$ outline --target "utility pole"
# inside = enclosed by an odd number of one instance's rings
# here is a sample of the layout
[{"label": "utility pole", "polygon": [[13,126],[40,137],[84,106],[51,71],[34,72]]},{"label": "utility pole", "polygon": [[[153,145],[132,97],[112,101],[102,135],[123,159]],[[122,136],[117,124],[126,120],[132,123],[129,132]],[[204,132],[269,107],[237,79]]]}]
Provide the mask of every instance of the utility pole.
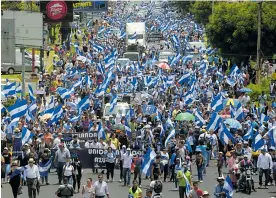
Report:
[{"label": "utility pole", "polygon": [[261,27],[262,21],[261,23],[262,17],[262,2],[260,2],[262,1],[258,2],[258,29],[257,46],[257,57],[256,74],[256,84],[260,83],[261,64],[261,57],[260,59],[261,53]]}]

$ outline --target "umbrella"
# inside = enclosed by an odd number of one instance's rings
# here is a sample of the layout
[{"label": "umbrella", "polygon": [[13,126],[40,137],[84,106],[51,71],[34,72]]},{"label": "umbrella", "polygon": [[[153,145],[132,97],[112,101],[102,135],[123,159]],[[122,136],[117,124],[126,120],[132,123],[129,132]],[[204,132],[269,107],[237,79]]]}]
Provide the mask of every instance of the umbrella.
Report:
[{"label": "umbrella", "polygon": [[224,123],[229,125],[230,128],[241,129],[242,129],[242,126],[240,122],[234,119],[230,118],[229,118],[225,120]]},{"label": "umbrella", "polygon": [[163,63],[159,63],[157,66],[162,69],[167,70],[171,69],[170,68],[168,64],[164,62]]},{"label": "umbrella", "polygon": [[226,106],[230,106],[231,103],[233,105],[231,106],[237,107],[238,103],[239,105],[239,100],[237,99],[232,99],[228,98],[230,99],[225,99],[224,98],[223,103],[224,108]]},{"label": "umbrella", "polygon": [[252,92],[252,90],[248,88],[244,88],[246,87],[243,88],[238,91],[241,92],[247,93],[248,92]]},{"label": "umbrella", "polygon": [[195,117],[190,113],[186,112],[185,113],[181,113],[176,116],[175,120],[180,121],[195,121]]},{"label": "umbrella", "polygon": [[125,125],[121,124],[116,124],[118,125],[114,125],[113,128],[115,130],[121,130],[121,131],[125,130]]}]

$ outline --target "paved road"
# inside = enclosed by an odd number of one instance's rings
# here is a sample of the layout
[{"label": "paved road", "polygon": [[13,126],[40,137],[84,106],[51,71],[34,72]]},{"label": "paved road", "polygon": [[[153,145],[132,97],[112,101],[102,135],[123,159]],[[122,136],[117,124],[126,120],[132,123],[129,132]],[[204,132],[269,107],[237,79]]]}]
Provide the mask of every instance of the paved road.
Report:
[{"label": "paved road", "polygon": [[[211,194],[213,198],[214,186],[216,183],[216,178],[218,174],[212,160],[211,166],[207,170],[207,175],[204,179],[204,182],[200,184],[200,188],[204,190],[208,190]],[[115,182],[109,184],[109,189],[111,194],[111,198],[126,198],[128,194],[128,188],[122,186],[122,184],[118,182],[119,178],[119,171],[116,170],[115,177]],[[234,193],[233,198],[270,198],[274,196],[276,197],[276,186],[270,186],[268,190],[262,189],[256,192],[252,192],[251,196],[241,193]],[[41,186],[41,192],[38,198],[51,198],[55,197],[54,193],[58,187],[58,185],[52,185],[57,183],[57,177],[56,173],[50,173],[49,181],[51,185],[47,186]],[[168,182],[164,184],[163,198],[175,197],[176,198],[178,197],[178,192],[171,190],[174,188],[174,184]],[[4,198],[12,198],[12,193],[9,184],[3,184],[1,195]],[[82,180],[83,184],[87,178],[92,177],[94,182],[97,178],[97,175],[91,173],[92,171],[86,168],[83,175]],[[143,197],[145,194],[145,190],[146,186],[150,183],[147,179],[142,181],[143,187]],[[19,198],[28,198],[27,192],[27,188],[23,186],[23,195],[20,195]],[[75,194],[73,198],[82,198],[81,194]],[[255,181],[257,181],[256,177],[255,175]],[[196,179],[196,176],[193,178]],[[256,182],[256,186],[258,185]]]}]

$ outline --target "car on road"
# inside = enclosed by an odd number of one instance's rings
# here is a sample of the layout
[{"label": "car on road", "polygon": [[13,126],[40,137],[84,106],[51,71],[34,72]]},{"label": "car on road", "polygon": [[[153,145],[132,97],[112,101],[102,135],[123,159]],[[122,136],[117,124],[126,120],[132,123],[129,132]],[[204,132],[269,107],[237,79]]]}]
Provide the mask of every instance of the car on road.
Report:
[{"label": "car on road", "polygon": [[131,61],[136,61],[140,60],[140,57],[138,52],[128,52],[124,53],[123,57],[126,58],[127,58]]},{"label": "car on road", "polygon": [[[21,73],[23,68],[23,65],[22,64],[6,63],[2,63],[1,66],[1,73],[4,74],[10,74]],[[32,66],[31,62],[27,63],[25,63],[25,72],[32,72]],[[39,66],[35,65],[34,72],[37,73],[39,72]]]},{"label": "car on road", "polygon": [[168,63],[169,61],[169,57],[170,59],[175,56],[175,53],[171,51],[161,51],[159,55],[159,62],[164,62]]}]

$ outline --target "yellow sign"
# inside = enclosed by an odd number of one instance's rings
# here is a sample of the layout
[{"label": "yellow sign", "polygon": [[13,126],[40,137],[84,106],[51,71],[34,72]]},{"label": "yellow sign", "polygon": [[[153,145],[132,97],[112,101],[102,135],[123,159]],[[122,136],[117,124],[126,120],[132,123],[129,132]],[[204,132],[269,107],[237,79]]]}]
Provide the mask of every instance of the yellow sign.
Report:
[{"label": "yellow sign", "polygon": [[73,7],[74,9],[79,8],[89,7],[93,6],[93,2],[83,2],[81,1],[77,3],[73,3]]}]

